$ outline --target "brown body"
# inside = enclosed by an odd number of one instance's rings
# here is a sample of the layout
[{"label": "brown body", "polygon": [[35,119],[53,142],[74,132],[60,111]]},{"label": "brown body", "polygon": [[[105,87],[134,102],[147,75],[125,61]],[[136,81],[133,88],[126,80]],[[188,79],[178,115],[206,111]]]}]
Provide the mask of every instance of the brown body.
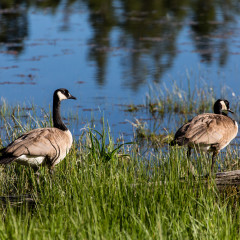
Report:
[{"label": "brown body", "polygon": [[190,120],[186,123],[180,128],[179,128],[174,137],[174,140],[170,144],[171,146],[176,145],[182,146],[187,144],[188,148],[188,153],[186,154],[190,157],[192,147],[198,151],[213,152],[211,170],[212,172],[215,160],[215,156],[218,154],[220,150],[227,146],[236,136],[238,132],[238,125],[236,121],[227,116],[228,112],[234,113],[229,109],[229,102],[224,99],[218,99],[214,105],[214,113],[207,113],[201,114],[197,116]]},{"label": "brown body", "polygon": [[[47,165],[52,168],[62,160],[70,150],[72,143],[72,136],[69,130],[64,131],[57,128],[38,128],[30,131],[24,134],[14,141],[6,148],[4,150],[4,154],[5,158],[0,162],[3,164],[9,163],[15,160],[19,163],[25,165],[29,165],[36,169],[40,165]],[[8,155],[11,158],[7,158]]]},{"label": "brown body", "polygon": [[229,117],[224,115],[208,113],[204,113],[206,114],[201,114],[195,117],[181,127],[176,133],[174,139],[177,144],[181,146],[183,145],[187,145],[191,147],[195,147],[199,148],[204,151],[219,151],[229,144],[230,141],[236,137],[238,130],[238,126],[236,122]]},{"label": "brown body", "polygon": [[1,150],[0,164],[6,164],[10,163],[14,161],[20,164],[29,165],[37,170],[39,166],[43,165],[47,165],[51,172],[54,166],[64,159],[66,155],[69,151],[71,147],[72,143],[72,135],[71,133],[62,121],[60,113],[60,104],[62,100],[69,99],[77,99],[71,95],[67,89],[61,88],[55,91],[53,95],[53,120],[54,128],[41,128],[32,130],[24,134],[15,140],[11,143],[5,148]]}]

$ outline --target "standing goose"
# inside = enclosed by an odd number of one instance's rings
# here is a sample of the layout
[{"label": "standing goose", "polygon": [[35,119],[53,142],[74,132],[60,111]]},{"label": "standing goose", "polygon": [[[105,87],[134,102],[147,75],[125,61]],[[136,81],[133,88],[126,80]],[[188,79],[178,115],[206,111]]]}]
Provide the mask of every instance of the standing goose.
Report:
[{"label": "standing goose", "polygon": [[238,130],[238,125],[236,121],[226,115],[229,112],[233,113],[229,107],[229,101],[222,99],[218,99],[214,105],[214,113],[207,113],[201,114],[197,116],[190,120],[181,127],[177,131],[174,137],[174,140],[170,142],[170,146],[178,145],[180,146],[187,145],[188,149],[187,156],[190,157],[192,148],[196,148],[196,150],[200,151],[209,152],[213,152],[212,159],[211,172],[213,171],[213,167],[215,162],[215,158],[221,149],[225,147],[236,137]]},{"label": "standing goose", "polygon": [[71,133],[62,121],[60,113],[60,104],[62,100],[69,99],[77,99],[71,95],[67,89],[61,88],[55,91],[53,95],[53,123],[54,127],[50,128],[40,128],[32,130],[22,135],[11,143],[5,148],[0,151],[2,155],[0,157],[0,164],[7,164],[12,162],[16,162],[23,165],[30,165],[36,171],[40,165],[47,165],[50,171],[52,171],[55,165],[65,158],[71,147],[72,143],[72,135]]}]

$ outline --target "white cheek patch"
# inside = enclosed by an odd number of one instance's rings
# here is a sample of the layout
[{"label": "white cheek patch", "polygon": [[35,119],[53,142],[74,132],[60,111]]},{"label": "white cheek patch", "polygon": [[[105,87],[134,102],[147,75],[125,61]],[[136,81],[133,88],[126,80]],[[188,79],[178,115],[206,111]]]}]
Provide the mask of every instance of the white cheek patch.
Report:
[{"label": "white cheek patch", "polygon": [[222,106],[222,110],[228,110],[226,105],[224,101],[220,101],[220,103]]},{"label": "white cheek patch", "polygon": [[57,94],[60,101],[65,100],[68,98],[61,92],[59,91],[58,90]]}]

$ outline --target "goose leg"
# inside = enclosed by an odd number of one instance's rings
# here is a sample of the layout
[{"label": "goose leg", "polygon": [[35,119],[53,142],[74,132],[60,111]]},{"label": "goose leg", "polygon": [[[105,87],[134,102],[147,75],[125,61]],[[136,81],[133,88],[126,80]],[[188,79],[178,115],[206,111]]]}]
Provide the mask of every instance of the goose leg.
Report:
[{"label": "goose leg", "polygon": [[191,154],[191,150],[192,148],[188,146],[187,154],[188,162],[188,177],[190,173],[191,170],[194,180],[195,178],[194,174],[195,170],[194,172],[194,167],[191,162],[190,158]]},{"label": "goose leg", "polygon": [[191,147],[188,146],[187,155],[188,158],[190,158],[191,152]]},{"label": "goose leg", "polygon": [[49,168],[49,173],[51,177],[53,174],[53,169],[51,168]]},{"label": "goose leg", "polygon": [[214,151],[212,156],[212,160],[211,171],[212,174],[214,166],[216,159],[216,157],[218,153],[218,151]]},{"label": "goose leg", "polygon": [[52,177],[53,176],[54,170],[54,166],[50,166],[52,167],[49,167],[49,173]]},{"label": "goose leg", "polygon": [[39,176],[40,178],[39,168],[37,167],[33,167],[34,173],[36,177],[36,180],[39,185],[40,182],[40,180]]}]

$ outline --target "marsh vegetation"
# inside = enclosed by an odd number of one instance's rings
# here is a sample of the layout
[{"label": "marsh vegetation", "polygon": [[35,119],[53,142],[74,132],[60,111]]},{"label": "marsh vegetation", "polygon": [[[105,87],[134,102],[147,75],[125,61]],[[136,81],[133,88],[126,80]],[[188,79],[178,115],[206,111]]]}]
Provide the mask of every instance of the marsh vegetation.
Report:
[{"label": "marsh vegetation", "polygon": [[[71,152],[67,156],[56,168],[52,177],[45,168],[40,168],[40,180],[38,184],[33,169],[15,164],[1,166],[0,177],[0,209],[1,213],[0,234],[0,239],[139,239],[234,239],[238,237],[240,224],[240,218],[238,186],[226,187],[223,191],[219,191],[215,184],[214,177],[205,182],[201,180],[200,176],[208,172],[210,165],[208,156],[203,154],[196,155],[191,159],[197,177],[188,174],[188,165],[185,148],[169,148],[167,144],[172,136],[171,130],[161,138],[155,134],[155,147],[153,147],[153,140],[149,141],[148,133],[154,135],[148,127],[137,122],[133,124],[133,143],[126,143],[122,137],[115,140],[105,118],[101,129],[96,129],[89,123],[83,129],[80,136],[76,136]],[[35,106],[13,106],[3,103],[1,107],[2,144],[5,145],[26,130],[31,128],[48,126],[52,125],[51,113],[46,110],[37,110]],[[184,104],[187,109],[182,112],[170,107],[175,104],[179,110],[183,103],[176,99],[170,99],[170,95],[161,96],[161,100],[148,95],[144,109],[139,111],[151,110],[149,106],[153,104],[156,108],[155,114],[177,114],[174,116],[193,114],[202,110],[209,109],[214,98],[207,93],[208,99],[204,97],[202,103],[198,97],[203,98],[201,94],[195,97],[192,103],[182,97]],[[238,158],[239,150],[231,144],[218,158],[215,171],[231,170],[239,168]],[[65,120],[70,127],[78,117],[69,113]],[[199,107],[194,110],[189,105],[197,102]],[[142,140],[148,148],[142,153]],[[233,108],[237,110],[238,102],[232,102]],[[145,138],[140,138],[139,133],[145,134]]]}]

